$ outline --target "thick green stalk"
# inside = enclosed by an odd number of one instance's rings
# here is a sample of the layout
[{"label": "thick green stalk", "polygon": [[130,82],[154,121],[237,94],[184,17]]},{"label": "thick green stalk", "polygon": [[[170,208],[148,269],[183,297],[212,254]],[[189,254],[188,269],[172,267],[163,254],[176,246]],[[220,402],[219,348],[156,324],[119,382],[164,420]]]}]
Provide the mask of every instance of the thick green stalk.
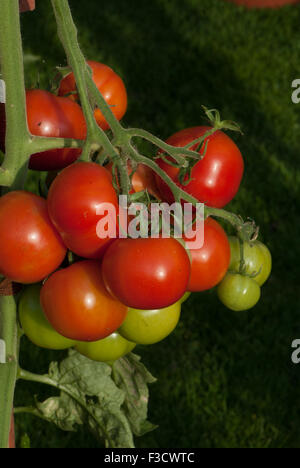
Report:
[{"label": "thick green stalk", "polygon": [[[2,76],[6,84],[6,123],[6,154],[3,166],[0,171],[0,183],[11,188],[22,188],[26,177],[27,169],[27,163],[29,155],[26,149],[29,139],[26,120],[25,98],[23,64],[22,46],[20,30],[19,7],[19,0],[0,0],[1,21],[0,26],[0,55]],[[0,365],[0,447],[5,449],[8,445],[10,425],[18,362],[18,341],[16,311],[16,302],[13,296],[0,297],[0,338],[5,343],[6,351],[4,358],[5,362]]]},{"label": "thick green stalk", "polygon": [[5,356],[5,363],[0,363],[0,448],[8,448],[9,433],[13,404],[14,390],[17,376],[18,358],[18,341],[15,298],[12,296],[2,296],[0,299],[0,339],[4,340],[6,349]]},{"label": "thick green stalk", "polygon": [[0,0],[1,21],[0,28],[0,53],[1,73],[6,85],[6,154],[0,175],[0,184],[16,187],[22,186],[25,180],[29,156],[27,146],[29,142],[29,135],[27,127],[26,114],[23,63],[22,45],[20,29],[19,4],[18,0]]}]

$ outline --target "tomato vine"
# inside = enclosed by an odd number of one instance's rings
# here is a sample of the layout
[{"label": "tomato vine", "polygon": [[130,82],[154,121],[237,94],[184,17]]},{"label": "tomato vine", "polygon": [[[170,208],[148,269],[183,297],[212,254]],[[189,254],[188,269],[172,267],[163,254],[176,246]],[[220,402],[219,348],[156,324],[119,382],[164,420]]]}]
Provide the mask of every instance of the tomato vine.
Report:
[{"label": "tomato vine", "polygon": [[[222,128],[236,130],[236,126],[231,122],[222,122],[218,112],[205,110],[213,124],[213,128],[184,147],[173,147],[143,129],[124,128],[115,116],[93,81],[91,71],[79,46],[76,29],[67,0],[51,0],[56,20],[58,35],[64,48],[69,66],[74,74],[81,104],[87,127],[86,141],[73,139],[34,136],[29,131],[27,122],[23,62],[22,41],[20,29],[19,8],[19,0],[0,0],[1,19],[0,24],[0,60],[2,77],[6,84],[6,148],[4,161],[0,169],[0,184],[6,191],[19,190],[23,188],[27,176],[28,162],[31,155],[48,150],[60,148],[82,148],[81,161],[89,162],[95,154],[104,155],[114,164],[118,171],[121,193],[130,194],[131,182],[127,169],[129,161],[134,168],[139,164],[143,164],[159,175],[172,191],[175,201],[185,201],[196,205],[198,200],[178,186],[159,166],[154,160],[140,153],[133,144],[133,140],[137,138],[145,139],[171,157],[179,168],[187,169],[194,162],[199,160],[199,153],[190,149],[196,144],[202,145],[207,137]],[[6,362],[0,365],[0,447],[7,447],[13,403],[14,390],[17,379],[33,380],[54,386],[72,397],[69,382],[62,385],[58,367],[52,366],[49,372],[51,376],[38,376],[18,367],[19,334],[17,325],[16,296],[1,296],[0,301],[0,338],[6,342]],[[224,219],[234,226],[242,240],[251,241],[257,234],[257,227],[253,221],[245,221],[239,216],[222,209],[205,206],[205,217],[213,216]],[[94,108],[99,107],[111,129],[111,137],[98,126],[94,116]],[[51,421],[50,407],[40,405],[39,409],[22,409]],[[79,415],[85,400],[82,396],[89,395],[91,391],[87,384],[84,395],[76,396],[76,410]],[[89,417],[101,421],[101,412],[98,406],[95,411],[88,408]],[[149,376],[139,363],[131,361],[150,382],[153,378]],[[120,413],[118,417],[126,433],[128,424]],[[61,427],[73,428],[75,421],[61,422]],[[111,384],[121,406],[124,402],[115,387]],[[133,445],[130,435],[119,444]],[[69,369],[72,356],[64,361],[64,366]],[[86,361],[78,361],[78,367],[85,369]],[[105,436],[105,427],[97,432]],[[104,374],[110,371],[103,367]],[[124,371],[118,363],[120,373]],[[115,367],[113,375],[118,375]],[[114,447],[114,441],[108,441]],[[64,403],[62,397],[60,404]],[[101,392],[101,387],[96,391]]]}]

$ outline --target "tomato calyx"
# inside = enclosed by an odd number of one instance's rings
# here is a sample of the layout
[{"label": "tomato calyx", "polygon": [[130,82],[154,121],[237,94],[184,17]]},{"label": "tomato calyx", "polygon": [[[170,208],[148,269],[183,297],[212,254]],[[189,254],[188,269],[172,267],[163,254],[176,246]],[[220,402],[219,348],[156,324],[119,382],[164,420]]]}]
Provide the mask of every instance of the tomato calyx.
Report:
[{"label": "tomato calyx", "polygon": [[243,135],[243,133],[240,127],[236,122],[229,120],[221,120],[220,113],[217,109],[208,109],[207,107],[203,106],[202,107],[211,125],[217,130],[223,130],[221,129],[227,130],[225,129],[230,130],[238,132]]}]

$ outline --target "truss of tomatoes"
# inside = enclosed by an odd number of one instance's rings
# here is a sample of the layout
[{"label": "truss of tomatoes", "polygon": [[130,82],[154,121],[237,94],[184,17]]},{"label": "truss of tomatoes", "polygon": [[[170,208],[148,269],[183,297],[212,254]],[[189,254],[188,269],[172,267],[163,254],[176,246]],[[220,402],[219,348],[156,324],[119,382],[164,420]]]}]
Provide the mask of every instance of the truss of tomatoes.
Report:
[{"label": "truss of tomatoes", "polygon": [[[65,148],[32,155],[28,166],[33,170],[60,171],[51,184],[47,199],[25,191],[11,191],[0,198],[0,274],[15,282],[26,285],[19,302],[19,319],[25,334],[37,346],[53,349],[75,348],[90,359],[111,362],[128,353],[138,344],[143,345],[153,344],[164,339],[175,329],[180,318],[182,302],[193,292],[201,292],[217,287],[218,298],[231,310],[238,311],[251,309],[260,298],[260,289],[271,273],[271,255],[266,246],[258,241],[244,245],[244,260],[242,269],[240,242],[238,238],[228,238],[220,224],[210,217],[204,221],[204,245],[200,248],[188,251],[183,243],[174,238],[104,238],[97,236],[97,225],[101,217],[99,209],[109,202],[119,211],[117,195],[113,185],[111,166],[104,167],[92,162],[76,162],[81,151],[73,148]],[[179,173],[170,160],[160,157],[157,163],[177,184],[200,201],[212,207],[223,207],[233,199],[239,189],[244,169],[243,157],[235,144],[224,132],[218,131],[206,139],[199,152],[199,160],[193,167],[190,179],[184,185],[179,180]],[[42,90],[31,90],[26,93],[28,126],[33,135],[86,139],[86,128],[84,117],[77,99],[74,76],[71,72],[61,81],[58,96]],[[118,119],[122,119],[127,107],[127,95],[123,80],[107,65],[89,61],[94,81]],[[132,178],[134,191],[147,190],[165,201],[172,202],[173,198],[168,186],[144,166],[140,166]],[[177,132],[166,141],[173,146],[184,146],[205,134],[209,127],[195,127]],[[108,125],[100,111],[95,109],[95,118],[101,128],[107,131]],[[68,264],[67,251],[75,253],[76,261]],[[0,131],[1,145],[5,149],[4,132]],[[2,108],[1,121],[3,130],[5,120]]]}]

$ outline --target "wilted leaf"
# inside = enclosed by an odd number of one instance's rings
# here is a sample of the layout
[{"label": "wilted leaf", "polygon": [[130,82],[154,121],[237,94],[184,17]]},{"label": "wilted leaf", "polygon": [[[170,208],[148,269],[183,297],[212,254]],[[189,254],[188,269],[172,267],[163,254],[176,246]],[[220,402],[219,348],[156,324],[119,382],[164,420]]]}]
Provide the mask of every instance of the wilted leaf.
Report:
[{"label": "wilted leaf", "polygon": [[132,353],[116,361],[113,366],[113,378],[118,387],[125,391],[125,400],[123,405],[123,409],[128,419],[134,434],[140,436],[158,427],[150,423],[147,419],[149,395],[148,384],[155,382],[156,380],[140,361],[140,357]]},{"label": "wilted leaf", "polygon": [[128,448],[134,447],[131,429],[128,421],[121,407],[125,398],[124,392],[117,387],[111,377],[111,368],[108,364],[92,361],[72,350],[68,358],[60,363],[50,363],[49,376],[54,385],[61,391],[60,397],[51,397],[42,403],[37,403],[37,408],[41,417],[54,423],[63,430],[74,431],[78,425],[87,424],[89,428],[99,439],[104,440],[107,447]]},{"label": "wilted leaf", "polygon": [[105,442],[105,447],[118,448],[134,448],[133,434],[142,435],[154,429],[154,425],[147,421],[147,412],[149,395],[148,384],[155,381],[154,377],[150,374],[141,362],[138,356],[132,354],[115,362],[112,368],[109,364],[93,361],[81,355],[72,349],[68,357],[59,364],[55,362],[50,364],[48,376],[44,376],[48,383],[60,390],[60,395],[48,399],[43,402],[36,402],[36,408],[33,413],[67,431],[76,431],[78,426],[86,425],[97,438]]}]

